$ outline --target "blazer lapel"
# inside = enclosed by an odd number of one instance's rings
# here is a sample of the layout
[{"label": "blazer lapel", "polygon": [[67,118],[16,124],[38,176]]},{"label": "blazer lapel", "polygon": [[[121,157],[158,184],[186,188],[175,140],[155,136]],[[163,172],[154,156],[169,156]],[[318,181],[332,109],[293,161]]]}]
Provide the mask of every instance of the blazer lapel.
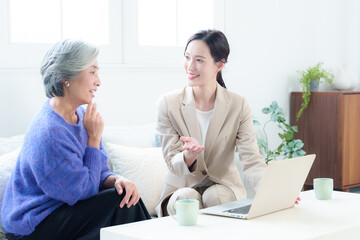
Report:
[{"label": "blazer lapel", "polygon": [[225,120],[230,108],[228,102],[228,98],[225,89],[219,85],[217,87],[216,98],[215,102],[213,118],[211,119],[206,136],[205,149],[205,161],[207,160],[211,151],[213,147],[213,145],[216,139]]},{"label": "blazer lapel", "polygon": [[184,118],[185,124],[189,133],[190,136],[194,138],[200,143],[201,143],[201,136],[197,118],[196,115],[196,108],[194,99],[192,89],[191,87],[186,87],[184,91],[184,95],[181,110]]}]

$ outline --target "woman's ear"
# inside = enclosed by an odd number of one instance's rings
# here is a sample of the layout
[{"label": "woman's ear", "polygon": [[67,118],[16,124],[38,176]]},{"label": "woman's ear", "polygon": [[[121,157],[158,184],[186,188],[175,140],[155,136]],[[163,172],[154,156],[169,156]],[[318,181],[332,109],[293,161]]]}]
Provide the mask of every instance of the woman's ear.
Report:
[{"label": "woman's ear", "polygon": [[220,61],[216,63],[216,65],[218,68],[218,73],[220,71],[225,67],[226,61],[227,60],[224,59],[220,60]]}]

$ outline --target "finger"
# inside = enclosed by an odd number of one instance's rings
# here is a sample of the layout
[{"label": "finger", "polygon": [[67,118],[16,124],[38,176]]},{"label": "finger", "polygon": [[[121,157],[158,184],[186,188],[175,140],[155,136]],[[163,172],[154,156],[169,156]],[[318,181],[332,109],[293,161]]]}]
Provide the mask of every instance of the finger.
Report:
[{"label": "finger", "polygon": [[83,115],[83,122],[84,124],[87,117],[87,112],[85,111]]},{"label": "finger", "polygon": [[132,194],[132,191],[130,189],[126,188],[126,193],[123,199],[120,204],[121,209],[126,203],[127,205]]},{"label": "finger", "polygon": [[195,151],[199,153],[203,151],[203,147],[201,146],[197,146],[195,150]]},{"label": "finger", "polygon": [[140,199],[140,195],[138,193],[138,198],[137,199],[133,205],[134,206],[138,203]]},{"label": "finger", "polygon": [[193,145],[194,144],[186,143],[185,143],[183,147],[183,149],[187,150],[191,148]]},{"label": "finger", "polygon": [[137,191],[134,191],[128,204],[127,205],[128,208],[132,206],[137,199],[138,198],[138,194]]},{"label": "finger", "polygon": [[86,110],[87,116],[90,117],[92,112],[93,104],[94,103],[90,102],[87,107]]},{"label": "finger", "polygon": [[196,152],[199,153],[200,153],[205,149],[203,147],[199,147]]},{"label": "finger", "polygon": [[115,188],[118,194],[121,195],[123,192],[123,188],[122,188],[120,183],[116,182],[115,183]]},{"label": "finger", "polygon": [[190,147],[190,151],[196,152],[195,151],[195,150],[197,147],[197,145],[195,144]]},{"label": "finger", "polygon": [[102,118],[100,114],[101,113],[96,113],[96,121],[100,123],[102,119]]},{"label": "finger", "polygon": [[188,142],[192,140],[191,139],[190,137],[186,137],[182,136],[181,135],[180,140],[184,142]]},{"label": "finger", "polygon": [[94,118],[97,114],[97,104],[96,101],[93,105],[92,110],[92,115]]}]

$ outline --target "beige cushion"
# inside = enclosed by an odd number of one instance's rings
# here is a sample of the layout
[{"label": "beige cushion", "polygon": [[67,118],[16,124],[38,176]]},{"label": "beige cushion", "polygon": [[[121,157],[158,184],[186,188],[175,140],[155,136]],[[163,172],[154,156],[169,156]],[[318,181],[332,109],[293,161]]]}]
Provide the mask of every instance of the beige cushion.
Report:
[{"label": "beige cushion", "polygon": [[155,216],[155,208],[160,196],[161,190],[167,167],[163,158],[161,147],[143,148],[129,147],[110,143],[106,143],[107,152],[109,159],[109,166],[114,173],[125,177],[135,183],[140,195],[150,214],[150,215]]}]

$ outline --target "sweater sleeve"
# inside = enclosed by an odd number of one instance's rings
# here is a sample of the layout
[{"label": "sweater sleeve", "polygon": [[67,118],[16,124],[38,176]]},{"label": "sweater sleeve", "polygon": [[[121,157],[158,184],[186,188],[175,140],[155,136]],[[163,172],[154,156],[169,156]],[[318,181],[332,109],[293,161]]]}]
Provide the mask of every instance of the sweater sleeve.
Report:
[{"label": "sweater sleeve", "polygon": [[110,169],[108,165],[108,157],[107,155],[104,147],[102,141],[101,141],[100,145],[100,149],[106,156],[107,160],[104,162],[100,178],[100,184],[99,189],[102,190],[103,190],[103,183],[107,177],[111,175],[115,175],[114,173],[110,172]]},{"label": "sweater sleeve", "polygon": [[72,142],[67,139],[59,139],[59,138],[39,149],[37,158],[41,163],[39,169],[34,169],[35,177],[38,178],[39,186],[41,187],[45,194],[53,198],[71,205],[75,204],[79,200],[84,200],[98,193],[100,186],[101,178],[107,174],[103,170],[107,160],[106,154],[97,148],[87,147],[86,146],[84,155],[77,149]]}]

